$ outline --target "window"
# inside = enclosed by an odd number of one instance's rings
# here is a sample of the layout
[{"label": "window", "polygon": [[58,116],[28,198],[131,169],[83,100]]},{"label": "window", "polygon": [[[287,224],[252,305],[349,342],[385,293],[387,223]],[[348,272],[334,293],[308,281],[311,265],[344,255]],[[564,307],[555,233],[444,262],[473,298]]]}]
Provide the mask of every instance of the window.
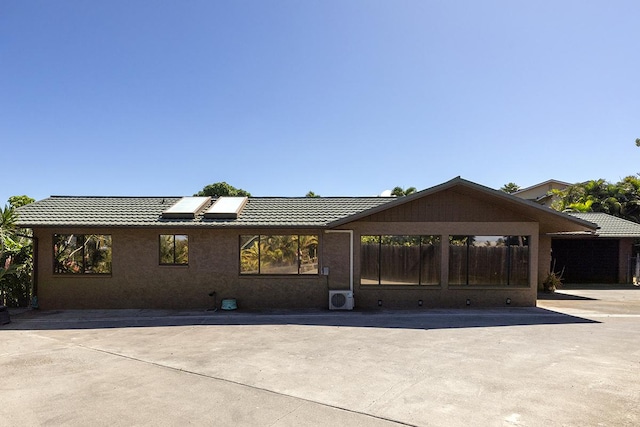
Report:
[{"label": "window", "polygon": [[377,235],[379,236],[361,236],[361,285],[436,285],[440,283],[440,236],[433,236]]},{"label": "window", "polygon": [[240,274],[281,275],[291,275],[318,274],[318,261],[317,257],[318,245],[318,235],[241,235],[240,240]]},{"label": "window", "polygon": [[112,243],[110,235],[106,235],[92,234],[88,235],[78,234],[55,234],[53,239],[54,269],[54,274],[110,274],[112,266]]},{"label": "window", "polygon": [[525,236],[449,236],[449,285],[506,285],[529,286],[529,238]]},{"label": "window", "polygon": [[188,247],[188,235],[160,235],[160,265],[188,265],[189,252]]}]

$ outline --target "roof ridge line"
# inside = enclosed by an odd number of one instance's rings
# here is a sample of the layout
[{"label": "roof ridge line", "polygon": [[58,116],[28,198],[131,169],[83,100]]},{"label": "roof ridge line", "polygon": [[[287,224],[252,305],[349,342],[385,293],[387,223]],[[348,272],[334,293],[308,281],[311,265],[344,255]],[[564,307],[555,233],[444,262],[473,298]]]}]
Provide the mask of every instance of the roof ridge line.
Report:
[{"label": "roof ridge line", "polygon": [[82,195],[51,195],[47,198],[86,198],[105,199],[112,198],[110,199],[118,198],[122,199],[127,198],[140,198],[138,199],[147,198],[161,199],[164,198],[176,198],[191,197],[189,196],[104,196],[88,195],[90,196]]}]

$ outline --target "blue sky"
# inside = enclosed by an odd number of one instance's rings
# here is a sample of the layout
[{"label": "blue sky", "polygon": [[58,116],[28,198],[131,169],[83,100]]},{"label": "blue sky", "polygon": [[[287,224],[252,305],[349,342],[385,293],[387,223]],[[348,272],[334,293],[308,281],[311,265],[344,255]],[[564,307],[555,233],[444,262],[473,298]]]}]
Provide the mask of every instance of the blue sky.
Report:
[{"label": "blue sky", "polygon": [[0,143],[2,158],[0,205],[11,195],[26,194],[37,199],[55,195],[190,195],[208,184],[224,180],[255,195],[302,196],[311,190],[324,196],[373,195],[396,186],[426,188],[459,176],[495,188],[512,181],[524,187],[552,178],[572,182],[601,178],[613,181],[640,172],[640,149],[633,143],[640,135],[640,1],[625,1],[439,1],[315,0],[231,1],[50,1],[4,0],[0,3]]}]

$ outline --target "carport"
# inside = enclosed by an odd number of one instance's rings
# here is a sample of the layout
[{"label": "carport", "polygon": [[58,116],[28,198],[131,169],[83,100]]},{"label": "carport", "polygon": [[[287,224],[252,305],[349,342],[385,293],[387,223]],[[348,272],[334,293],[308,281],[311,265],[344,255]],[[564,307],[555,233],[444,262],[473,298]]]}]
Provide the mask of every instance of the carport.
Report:
[{"label": "carport", "polygon": [[563,271],[563,280],[568,283],[618,283],[620,279],[619,263],[619,249],[620,243],[619,239],[573,238],[575,239],[552,239],[553,262],[555,262],[555,271]]},{"label": "carport", "polygon": [[635,256],[637,256],[637,243],[640,238],[640,224],[602,213],[570,213],[575,217],[597,224],[599,228],[595,233],[574,232],[554,234],[552,238],[552,255],[551,268],[558,272],[563,272],[563,281],[567,283],[604,284],[631,283],[634,276],[632,268],[635,264]]}]

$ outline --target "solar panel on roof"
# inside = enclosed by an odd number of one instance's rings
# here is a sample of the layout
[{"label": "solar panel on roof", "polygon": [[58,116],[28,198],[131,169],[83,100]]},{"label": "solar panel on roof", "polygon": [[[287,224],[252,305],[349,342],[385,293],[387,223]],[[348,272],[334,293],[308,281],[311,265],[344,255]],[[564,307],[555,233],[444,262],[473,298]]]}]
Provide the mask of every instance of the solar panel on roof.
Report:
[{"label": "solar panel on roof", "polygon": [[248,201],[248,197],[219,197],[216,201],[205,213],[204,215],[206,219],[236,219]]},{"label": "solar panel on roof", "polygon": [[196,214],[211,200],[211,197],[184,197],[162,213],[162,218],[173,218],[188,219],[195,218]]}]

